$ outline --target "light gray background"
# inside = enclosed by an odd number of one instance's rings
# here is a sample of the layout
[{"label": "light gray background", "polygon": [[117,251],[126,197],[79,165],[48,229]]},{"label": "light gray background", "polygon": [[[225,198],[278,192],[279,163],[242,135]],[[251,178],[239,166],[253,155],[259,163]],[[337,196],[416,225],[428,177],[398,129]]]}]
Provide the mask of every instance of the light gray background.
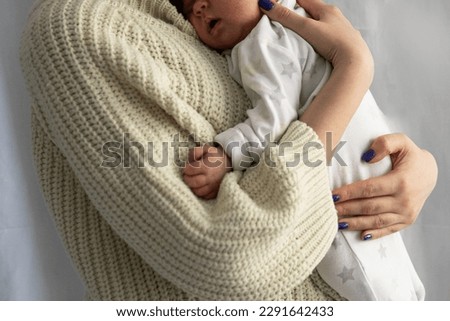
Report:
[{"label": "light gray background", "polygon": [[[371,48],[376,63],[376,73],[372,91],[381,108],[392,121],[397,130],[406,132],[417,144],[431,151],[437,159],[440,172],[438,184],[415,225],[404,231],[403,235],[413,261],[426,287],[428,300],[450,300],[450,221],[449,210],[450,152],[449,148],[450,122],[450,0],[329,0],[339,6],[361,32]],[[82,300],[84,295],[83,287],[67,256],[57,235],[40,193],[31,157],[29,101],[20,70],[18,55],[19,38],[33,0],[0,0],[0,188],[0,300]]]}]

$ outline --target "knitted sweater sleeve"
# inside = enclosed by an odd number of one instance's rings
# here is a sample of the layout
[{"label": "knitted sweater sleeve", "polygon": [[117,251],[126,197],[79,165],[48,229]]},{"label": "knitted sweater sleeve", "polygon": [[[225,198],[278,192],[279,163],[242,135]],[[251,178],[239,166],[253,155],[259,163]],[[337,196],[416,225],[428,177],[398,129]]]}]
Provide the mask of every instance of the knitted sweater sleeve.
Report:
[{"label": "knitted sweater sleeve", "polygon": [[[22,64],[32,97],[35,115],[41,126],[66,159],[93,205],[116,233],[161,276],[187,293],[206,299],[268,299],[275,298],[299,285],[313,270],[328,249],[336,229],[336,218],[328,185],[323,151],[314,132],[304,124],[294,121],[276,147],[268,149],[259,166],[244,173],[231,173],[224,179],[217,200],[207,202],[197,199],[184,184],[180,172],[180,165],[188,152],[186,148],[172,149],[174,141],[188,141],[189,134],[194,134],[202,141],[212,140],[216,133],[243,119],[248,102],[243,92],[226,75],[226,64],[219,55],[204,48],[166,0],[117,1],[109,0],[43,0],[33,11],[23,37],[21,53]],[[116,155],[119,163],[110,162],[110,155]]]}]

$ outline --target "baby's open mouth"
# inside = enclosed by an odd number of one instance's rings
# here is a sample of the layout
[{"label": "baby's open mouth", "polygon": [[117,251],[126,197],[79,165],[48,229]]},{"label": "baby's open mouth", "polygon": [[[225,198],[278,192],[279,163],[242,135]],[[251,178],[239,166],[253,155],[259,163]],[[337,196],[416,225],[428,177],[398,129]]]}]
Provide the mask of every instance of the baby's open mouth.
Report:
[{"label": "baby's open mouth", "polygon": [[214,19],[210,21],[209,25],[210,29],[213,29],[215,25],[216,25],[219,20],[218,19]]}]

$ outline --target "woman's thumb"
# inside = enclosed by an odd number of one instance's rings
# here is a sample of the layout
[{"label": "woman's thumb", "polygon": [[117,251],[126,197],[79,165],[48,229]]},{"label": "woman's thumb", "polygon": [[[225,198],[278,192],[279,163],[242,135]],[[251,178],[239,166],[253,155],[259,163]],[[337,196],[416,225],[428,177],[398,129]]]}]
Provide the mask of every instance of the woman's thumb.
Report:
[{"label": "woman's thumb", "polygon": [[297,14],[293,11],[282,5],[275,2],[275,0],[259,0],[258,3],[261,9],[271,20],[279,22],[284,26],[297,32],[297,29],[305,18]]},{"label": "woman's thumb", "polygon": [[372,143],[368,150],[364,152],[361,158],[363,161],[373,163],[377,162],[385,157],[389,155],[398,153],[402,150],[409,147],[409,141],[406,135],[402,134],[388,134],[377,137]]},{"label": "woman's thumb", "polygon": [[270,0],[259,0],[258,3],[258,4],[263,11],[267,14],[268,11],[272,11],[271,10],[276,3],[277,2],[273,2]]}]

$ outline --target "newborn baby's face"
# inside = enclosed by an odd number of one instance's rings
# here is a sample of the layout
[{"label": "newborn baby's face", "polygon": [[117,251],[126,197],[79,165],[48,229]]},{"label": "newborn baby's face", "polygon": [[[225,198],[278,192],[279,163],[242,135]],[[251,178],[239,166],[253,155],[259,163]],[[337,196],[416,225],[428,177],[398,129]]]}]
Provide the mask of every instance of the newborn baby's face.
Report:
[{"label": "newborn baby's face", "polygon": [[258,0],[183,0],[184,8],[183,12],[196,31],[200,39],[206,44],[214,49],[221,50],[230,49],[245,38],[257,24],[262,15],[258,5]]}]

